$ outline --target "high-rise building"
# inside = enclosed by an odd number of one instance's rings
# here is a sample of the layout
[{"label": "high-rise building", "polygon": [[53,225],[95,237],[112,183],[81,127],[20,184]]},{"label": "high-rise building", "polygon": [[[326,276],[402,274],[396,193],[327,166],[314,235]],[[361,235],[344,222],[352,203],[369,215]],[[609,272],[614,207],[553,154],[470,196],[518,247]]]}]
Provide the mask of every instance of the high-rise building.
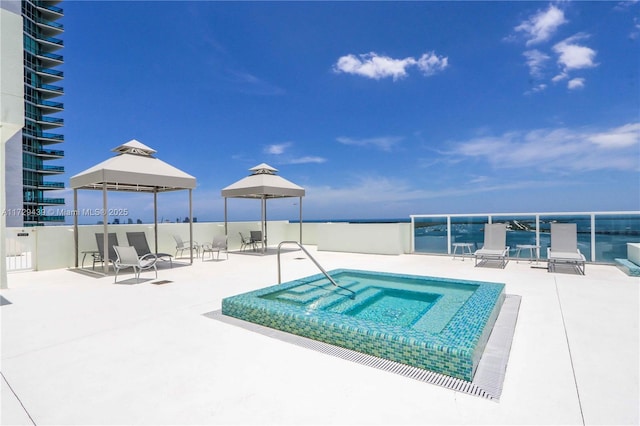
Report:
[{"label": "high-rise building", "polygon": [[[55,177],[64,173],[64,166],[58,165],[65,152],[54,146],[64,142],[64,135],[59,132],[65,121],[59,116],[64,108],[58,98],[65,93],[61,86],[63,57],[60,52],[63,47],[61,36],[64,31],[63,25],[58,21],[63,17],[63,10],[59,7],[60,1],[24,0],[20,1],[4,0],[0,3],[3,24],[0,29],[2,41],[2,76],[15,74],[15,67],[22,67],[23,87],[23,128],[11,136],[3,135],[4,151],[4,165],[6,198],[4,211],[7,226],[34,226],[49,223],[64,222],[64,215],[58,213],[65,202],[64,198],[55,198],[47,195],[51,190],[64,189],[64,182],[55,181]],[[3,82],[3,101],[14,94],[7,94],[16,88],[9,88],[9,82]],[[15,25],[4,25],[15,21],[16,15],[20,15],[22,24],[21,30],[17,35]],[[21,64],[17,63],[16,46],[22,45]],[[8,106],[3,106],[3,114]]]}]

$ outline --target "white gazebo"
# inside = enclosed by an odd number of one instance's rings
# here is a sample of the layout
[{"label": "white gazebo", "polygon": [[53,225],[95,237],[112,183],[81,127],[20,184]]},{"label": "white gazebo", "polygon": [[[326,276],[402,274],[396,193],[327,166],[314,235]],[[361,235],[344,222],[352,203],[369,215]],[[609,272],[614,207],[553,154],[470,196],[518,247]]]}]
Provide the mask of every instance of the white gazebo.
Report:
[{"label": "white gazebo", "polygon": [[[158,248],[157,225],[157,193],[164,192],[189,189],[189,228],[190,240],[193,240],[193,232],[192,191],[196,186],[196,178],[154,157],[155,150],[136,140],[132,140],[112,150],[118,154],[70,178],[70,184],[74,191],[74,210],[78,212],[78,204],[77,191],[81,189],[103,191],[103,196],[104,254],[108,253],[108,224],[107,191],[120,191],[153,193],[154,199],[154,220],[155,252]],[[78,267],[78,218],[77,213],[74,217],[75,258],[75,266]],[[108,262],[105,261],[103,267],[104,273],[108,273]],[[191,264],[193,261],[193,250],[191,250]]]},{"label": "white gazebo", "polygon": [[305,189],[275,174],[278,170],[264,163],[249,169],[252,174],[222,189],[221,194],[224,198],[225,235],[227,232],[227,198],[247,198],[260,199],[262,209],[261,220],[263,253],[266,249],[267,235],[266,200],[276,198],[299,197],[299,202],[300,244],[302,244],[302,198],[305,194]]}]

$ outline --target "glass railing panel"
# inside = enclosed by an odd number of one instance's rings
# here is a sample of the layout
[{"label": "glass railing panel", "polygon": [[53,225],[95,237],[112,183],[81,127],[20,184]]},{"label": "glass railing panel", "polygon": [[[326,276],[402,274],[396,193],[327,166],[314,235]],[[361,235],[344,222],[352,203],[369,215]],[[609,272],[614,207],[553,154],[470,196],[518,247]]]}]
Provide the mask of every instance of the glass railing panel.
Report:
[{"label": "glass railing panel", "polygon": [[64,119],[62,118],[51,117],[43,116],[38,119],[38,121],[46,122],[51,123],[60,123],[60,124],[64,122]]},{"label": "glass railing panel", "polygon": [[627,259],[627,243],[640,242],[640,215],[634,214],[595,215],[595,261],[600,262],[614,263],[616,258]]},{"label": "glass railing panel", "polygon": [[39,56],[45,57],[50,59],[59,61],[63,61],[63,56],[59,54],[48,53],[44,53],[38,53],[38,57]]},{"label": "glass railing panel", "polygon": [[[42,182],[37,185],[38,187],[64,189],[64,183],[62,182]],[[64,170],[64,168],[61,169]],[[47,167],[49,166],[44,166]]]},{"label": "glass railing panel", "polygon": [[[537,246],[539,245],[536,236],[536,219],[535,215],[529,215],[521,216],[517,215],[503,216],[496,215],[492,217],[492,223],[506,223],[507,230],[506,239],[506,244],[510,249],[509,253],[510,257],[529,258],[532,253],[528,248],[524,249],[518,250],[518,246]],[[542,252],[547,250],[542,250],[538,247],[538,251]]]},{"label": "glass railing panel", "polygon": [[63,103],[61,102],[57,102],[45,100],[41,100],[36,103],[39,105],[41,105],[47,107],[63,109]]},{"label": "glass railing panel", "polygon": [[61,71],[53,69],[47,68],[42,68],[37,71],[37,72],[50,75],[59,77],[63,77],[64,73]]},{"label": "glass railing panel", "polygon": [[414,244],[416,252],[437,253],[448,253],[447,243],[448,245],[447,228],[447,217],[436,217],[416,218],[414,228]]},{"label": "glass railing panel", "polygon": [[[64,172],[64,166],[58,166],[44,165],[37,169],[40,170],[50,172]],[[50,182],[45,182],[45,184],[50,184]],[[55,183],[57,185],[61,183]]]},{"label": "glass railing panel", "polygon": [[451,243],[469,243],[473,244],[472,252],[482,247],[484,239],[484,226],[488,221],[488,216],[455,216],[451,218]]},{"label": "glass railing panel", "polygon": [[58,22],[42,19],[38,19],[37,22],[41,24],[45,25],[59,29],[63,29],[63,24],[62,24]]},{"label": "glass railing panel", "polygon": [[48,10],[52,12],[54,12],[58,14],[62,14],[63,13],[63,9],[59,7],[52,5],[45,3],[47,2],[42,1],[38,1],[36,4],[37,7]]},{"label": "glass railing panel", "polygon": [[576,223],[577,227],[577,239],[578,247],[587,260],[591,261],[591,216],[588,214],[574,214],[565,215],[560,214],[556,215],[540,215],[540,257],[547,259],[547,251],[551,244],[550,235],[551,222],[566,223]]},{"label": "glass railing panel", "polygon": [[64,135],[51,133],[46,132],[42,132],[42,134],[40,135],[38,135],[38,137],[45,138],[49,139],[64,140]]},{"label": "glass railing panel", "polygon": [[46,84],[41,84],[37,86],[40,89],[57,92],[63,92],[63,87],[54,85]]}]

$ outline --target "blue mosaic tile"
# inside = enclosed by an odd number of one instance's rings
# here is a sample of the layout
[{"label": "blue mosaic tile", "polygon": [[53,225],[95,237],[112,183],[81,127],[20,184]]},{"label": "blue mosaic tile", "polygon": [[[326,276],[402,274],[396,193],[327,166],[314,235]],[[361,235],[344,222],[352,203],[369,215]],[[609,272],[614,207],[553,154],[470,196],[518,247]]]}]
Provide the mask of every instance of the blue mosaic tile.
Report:
[{"label": "blue mosaic tile", "polygon": [[355,300],[351,300],[346,292],[328,284],[328,280],[321,274],[226,298],[222,302],[222,314],[387,359],[471,381],[505,297],[504,284],[340,269],[328,272],[337,283],[356,292]]}]

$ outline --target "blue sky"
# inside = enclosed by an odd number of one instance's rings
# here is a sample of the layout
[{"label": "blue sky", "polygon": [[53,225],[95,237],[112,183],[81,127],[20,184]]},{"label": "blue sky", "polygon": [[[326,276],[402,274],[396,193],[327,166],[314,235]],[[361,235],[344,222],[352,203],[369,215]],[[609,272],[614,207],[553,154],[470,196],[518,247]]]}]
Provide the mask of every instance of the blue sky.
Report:
[{"label": "blue sky", "polygon": [[[247,169],[264,162],[278,169],[281,176],[305,188],[304,215],[305,219],[406,218],[411,214],[500,212],[640,210],[640,2],[90,2],[66,1],[64,21],[65,184],[72,176],[113,155],[111,149],[134,138],[158,151],[157,157],[197,177],[193,212],[199,221],[224,219],[221,189],[251,173]],[[152,220],[152,196],[109,193],[110,208],[128,208],[131,219]],[[172,220],[188,215],[187,191],[159,196],[159,218]],[[258,220],[260,213],[259,202],[233,199],[228,201],[230,220]],[[269,202],[269,219],[297,219],[296,199]],[[81,190],[79,208],[101,207],[101,194]],[[72,191],[64,193],[72,208]]]}]

